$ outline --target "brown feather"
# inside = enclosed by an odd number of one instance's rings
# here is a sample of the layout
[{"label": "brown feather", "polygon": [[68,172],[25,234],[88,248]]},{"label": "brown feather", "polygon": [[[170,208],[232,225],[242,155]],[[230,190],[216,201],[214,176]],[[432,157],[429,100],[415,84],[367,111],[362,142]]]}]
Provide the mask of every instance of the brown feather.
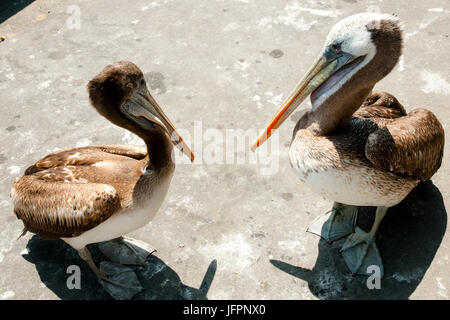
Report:
[{"label": "brown feather", "polygon": [[146,148],[137,146],[90,146],[86,147],[68,149],[53,153],[36,162],[26,170],[24,176],[14,182],[12,190],[15,215],[24,222],[25,229],[46,238],[74,237],[94,227],[104,221],[120,209],[127,208],[133,204],[133,195],[135,185],[140,178],[148,163]]},{"label": "brown feather", "polygon": [[366,99],[361,106],[353,115],[353,117],[364,118],[370,119],[371,118],[394,119],[400,117],[408,115],[407,114],[404,108],[398,101],[394,96],[385,92],[372,92]]},{"label": "brown feather", "polygon": [[[334,131],[332,135],[320,136],[315,135],[308,131],[302,130],[296,131],[300,124],[307,122],[308,113],[300,119],[294,132],[294,140],[299,131],[305,137],[309,135],[314,138],[310,145],[310,150],[317,153],[316,158],[324,160],[330,158],[337,167],[345,159],[351,159],[351,161],[392,173],[404,178],[426,181],[439,169],[442,161],[444,145],[444,129],[434,114],[424,109],[417,109],[407,114],[403,107],[394,96],[385,92],[373,92],[364,102],[344,128]],[[320,147],[325,140],[331,142],[324,146]]]},{"label": "brown feather", "polygon": [[[445,137],[443,127],[433,113],[425,109],[417,109],[404,116],[395,119],[386,123],[381,127],[369,135],[365,147],[365,155],[375,167],[400,175],[414,178],[425,181],[431,178],[434,173],[438,170],[441,164],[443,155]],[[385,108],[386,113],[390,115],[391,111]],[[383,108],[376,106],[377,110]],[[378,110],[375,113],[379,114]]]},{"label": "brown feather", "polygon": [[[138,160],[142,160],[147,154],[147,149],[143,146],[133,146],[111,145],[105,145],[103,146],[93,146],[65,149],[49,154],[25,170],[25,175],[31,174],[42,170],[60,166],[75,165],[81,166],[82,165],[90,165],[103,160],[104,154],[101,153],[107,153],[129,157]],[[78,152],[80,155],[76,156]]]}]

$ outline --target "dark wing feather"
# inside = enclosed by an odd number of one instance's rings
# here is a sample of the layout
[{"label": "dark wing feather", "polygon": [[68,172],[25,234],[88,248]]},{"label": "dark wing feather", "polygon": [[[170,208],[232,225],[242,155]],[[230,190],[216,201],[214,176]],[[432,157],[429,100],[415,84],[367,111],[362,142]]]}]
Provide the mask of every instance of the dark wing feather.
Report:
[{"label": "dark wing feather", "polygon": [[394,119],[399,118],[407,114],[404,108],[398,101],[395,97],[388,93],[384,92],[373,92],[364,102],[360,108],[354,113],[354,117],[369,119],[379,118],[380,119]]},{"label": "dark wing feather", "polygon": [[424,181],[430,179],[432,176],[440,167],[443,155],[444,143],[444,131],[442,126],[434,114],[428,110],[422,109],[416,109],[406,115],[387,122],[384,126],[373,132],[368,136],[365,148],[365,154],[375,167],[386,170],[399,175],[415,178]]}]

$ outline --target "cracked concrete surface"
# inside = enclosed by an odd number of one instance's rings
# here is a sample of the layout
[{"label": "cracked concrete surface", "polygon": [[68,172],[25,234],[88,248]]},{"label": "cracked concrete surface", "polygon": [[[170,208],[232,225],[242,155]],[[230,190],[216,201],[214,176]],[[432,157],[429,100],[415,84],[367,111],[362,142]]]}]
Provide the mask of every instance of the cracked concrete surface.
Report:
[{"label": "cracked concrete surface", "polygon": [[[428,108],[436,114],[444,126],[449,141],[450,110],[447,106],[450,93],[449,31],[450,7],[448,1],[364,1],[360,0],[308,1],[293,0],[177,1],[173,0],[99,1],[75,0],[65,3],[55,0],[23,0],[1,4],[0,45],[1,147],[0,152],[0,299],[109,299],[85,264],[71,248],[59,241],[44,241],[30,234],[16,241],[23,227],[13,214],[9,194],[11,184],[30,164],[51,152],[67,147],[104,144],[141,144],[139,138],[109,123],[90,107],[85,86],[90,79],[109,63],[120,60],[131,60],[143,70],[152,93],[178,128],[194,137],[196,128],[203,133],[214,128],[224,136],[229,129],[261,130],[317,55],[331,26],[348,15],[368,10],[397,14],[404,23],[404,53],[397,66],[376,88],[394,94],[408,111],[420,107]],[[316,195],[297,180],[289,164],[288,147],[294,123],[309,105],[304,103],[279,130],[280,152],[276,157],[278,172],[272,175],[261,175],[261,169],[269,164],[252,163],[216,164],[197,163],[178,165],[167,198],[153,222],[129,235],[154,245],[158,250],[138,273],[146,289],[138,299],[449,299],[449,238],[446,228],[448,220],[446,209],[450,199],[450,161],[447,142],[442,166],[432,180],[419,186],[399,205],[391,209],[382,224],[377,242],[384,260],[386,273],[379,290],[367,290],[365,277],[351,277],[338,251],[340,242],[329,245],[305,230],[311,221],[331,208],[332,202]],[[66,288],[67,266],[79,264],[82,271],[82,290],[70,290]],[[72,28],[73,11],[68,6],[80,8],[80,28]],[[373,216],[373,208],[362,208],[362,225]],[[94,259],[98,262],[104,258],[93,245]],[[199,158],[199,146],[192,147]]]}]

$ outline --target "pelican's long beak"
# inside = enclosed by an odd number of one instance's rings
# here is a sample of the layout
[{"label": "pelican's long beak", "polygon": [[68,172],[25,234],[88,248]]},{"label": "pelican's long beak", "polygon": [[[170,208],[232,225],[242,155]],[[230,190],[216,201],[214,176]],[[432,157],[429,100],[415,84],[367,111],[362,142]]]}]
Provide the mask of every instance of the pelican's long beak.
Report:
[{"label": "pelican's long beak", "polygon": [[[159,105],[156,101],[150,94],[146,87],[143,91],[138,94],[148,103],[141,104],[145,109],[151,113],[152,117],[151,121],[155,122],[161,125],[167,129],[170,135],[172,143],[178,148],[187,156],[190,158],[191,162],[193,162],[195,157],[193,153],[189,147],[177,131],[175,127],[169,119],[164,113]],[[141,116],[148,118],[149,117],[148,113]]]},{"label": "pelican's long beak", "polygon": [[254,151],[268,139],[270,138],[272,131],[278,128],[292,113],[301,103],[308,96],[338,69],[350,60],[351,56],[345,53],[337,55],[327,50],[314,63],[309,70],[286,99],[282,106],[265,129],[251,147],[251,150]]}]

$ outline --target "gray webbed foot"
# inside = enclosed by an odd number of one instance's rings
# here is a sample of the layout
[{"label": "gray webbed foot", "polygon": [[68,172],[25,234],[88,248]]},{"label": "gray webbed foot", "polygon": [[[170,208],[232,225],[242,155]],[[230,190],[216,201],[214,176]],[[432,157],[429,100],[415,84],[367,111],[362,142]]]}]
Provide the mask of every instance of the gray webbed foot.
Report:
[{"label": "gray webbed foot", "polygon": [[100,270],[95,264],[89,251],[85,246],[77,251],[80,256],[90,267],[97,277],[99,282],[103,287],[113,298],[123,300],[128,300],[144,289],[141,285],[134,271],[130,268],[116,263],[104,261],[100,263]]},{"label": "gray webbed foot", "polygon": [[119,300],[129,300],[133,298],[136,294],[144,290],[139,281],[135,273],[131,268],[115,263],[103,261],[100,264],[100,268],[101,274],[98,279],[100,283],[103,287],[114,299]]},{"label": "gray webbed foot", "polygon": [[372,273],[367,269],[371,266],[378,266],[380,271],[379,276],[383,278],[384,270],[382,260],[377,247],[375,243],[375,239],[374,235],[365,232],[357,227],[354,233],[349,236],[340,250],[345,261],[351,272],[355,274],[367,275]]},{"label": "gray webbed foot", "polygon": [[100,251],[112,261],[119,264],[130,265],[144,265],[149,255],[155,251],[155,249],[146,243],[141,241],[126,237],[122,237],[108,241],[102,242],[98,244]]},{"label": "gray webbed foot", "polygon": [[348,235],[353,232],[356,224],[357,214],[357,207],[353,206],[346,205],[334,202],[331,213],[321,216],[311,223],[307,230],[308,231],[315,234],[320,236],[324,239],[330,242],[335,241]]}]

